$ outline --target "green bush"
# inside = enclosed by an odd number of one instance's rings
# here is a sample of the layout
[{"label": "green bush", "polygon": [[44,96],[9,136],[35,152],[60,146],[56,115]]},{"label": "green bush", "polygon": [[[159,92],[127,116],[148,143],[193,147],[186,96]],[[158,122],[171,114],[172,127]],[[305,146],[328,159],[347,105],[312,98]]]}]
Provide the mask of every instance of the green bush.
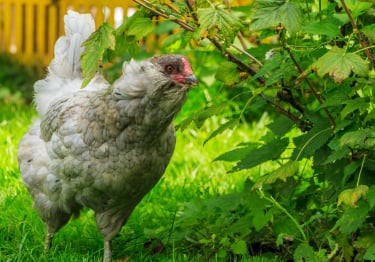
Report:
[{"label": "green bush", "polygon": [[21,63],[15,57],[5,53],[0,53],[0,99],[11,99],[16,100],[21,98],[28,102],[30,102],[32,99],[33,86],[35,81],[41,78],[43,69],[41,65],[25,65]]}]

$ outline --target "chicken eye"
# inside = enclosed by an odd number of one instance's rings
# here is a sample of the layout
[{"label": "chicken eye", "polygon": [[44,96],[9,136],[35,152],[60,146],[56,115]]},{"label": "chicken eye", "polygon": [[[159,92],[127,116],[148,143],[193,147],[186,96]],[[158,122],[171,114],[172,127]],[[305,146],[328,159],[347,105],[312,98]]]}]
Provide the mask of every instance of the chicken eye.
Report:
[{"label": "chicken eye", "polygon": [[173,73],[175,71],[175,67],[171,66],[172,65],[168,65],[165,67],[165,71],[168,73]]}]

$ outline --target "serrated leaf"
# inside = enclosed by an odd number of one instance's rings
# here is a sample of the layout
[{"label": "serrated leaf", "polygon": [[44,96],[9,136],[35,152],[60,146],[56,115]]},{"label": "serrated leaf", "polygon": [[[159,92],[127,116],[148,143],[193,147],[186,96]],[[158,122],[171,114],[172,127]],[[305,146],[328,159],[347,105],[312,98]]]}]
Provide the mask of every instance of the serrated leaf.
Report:
[{"label": "serrated leaf", "polygon": [[375,243],[373,243],[366,251],[366,253],[365,253],[363,258],[367,260],[375,260]]},{"label": "serrated leaf", "polygon": [[365,26],[365,27],[361,29],[361,32],[365,34],[365,35],[371,42],[375,42],[375,24],[370,24],[372,25]]},{"label": "serrated leaf", "polygon": [[367,185],[360,185],[353,189],[347,189],[341,192],[338,197],[338,201],[337,206],[339,206],[343,203],[354,208],[355,208],[359,207],[355,204],[363,197],[365,200],[366,198],[366,196],[369,189]]},{"label": "serrated leaf", "polygon": [[255,166],[267,161],[277,159],[285,150],[289,143],[289,138],[283,138],[281,139],[276,139],[268,143],[263,146],[248,153],[248,155],[239,162],[230,172],[238,171],[244,169],[248,169]]},{"label": "serrated leaf", "polygon": [[352,148],[373,149],[375,145],[375,129],[371,128],[366,128],[368,129],[359,130],[355,131],[347,132],[341,137],[340,142],[340,146],[342,147],[346,147],[350,146]]},{"label": "serrated leaf", "polygon": [[301,243],[295,250],[293,257],[295,262],[311,261],[315,261],[318,262],[319,260],[319,259],[316,255],[312,247],[306,243]]},{"label": "serrated leaf", "polygon": [[104,52],[108,49],[114,50],[115,46],[115,39],[114,30],[113,26],[109,23],[105,22],[93,33],[90,36],[86,41],[82,44],[85,48],[81,56],[81,60],[82,74],[84,78],[82,85],[83,88],[88,84],[95,75],[99,66],[99,64],[103,57]]},{"label": "serrated leaf", "polygon": [[174,45],[180,46],[182,34],[184,33],[180,32],[179,33],[175,33],[168,36],[164,39],[163,38],[162,45],[164,47],[168,47]]},{"label": "serrated leaf", "polygon": [[344,102],[346,105],[340,113],[342,119],[344,119],[348,114],[353,112],[357,110],[359,110],[360,114],[362,114],[365,112],[366,112],[370,105],[367,98],[357,97],[359,98],[357,98],[350,100]]},{"label": "serrated leaf", "polygon": [[211,34],[215,34],[217,28],[222,33],[225,39],[225,46],[229,46],[232,42],[237,34],[237,32],[242,26],[241,21],[232,13],[227,10],[215,5],[211,5],[210,7],[206,8],[198,8],[197,13],[199,19],[200,27],[200,32],[208,31]]},{"label": "serrated leaf", "polygon": [[365,231],[367,232],[361,232],[357,239],[354,243],[354,247],[360,249],[369,249],[374,243],[375,245],[375,231],[372,229],[368,230]]},{"label": "serrated leaf", "polygon": [[338,160],[342,159],[348,155],[351,152],[349,148],[345,147],[345,148],[340,149],[332,151],[332,152],[327,158],[324,162],[323,164],[327,164],[332,163]]},{"label": "serrated leaf", "polygon": [[334,47],[312,64],[311,68],[317,71],[318,75],[322,77],[328,74],[333,78],[336,83],[340,83],[347,78],[348,78],[351,73],[352,72],[360,76],[367,76],[369,69],[369,62],[363,59],[359,55],[352,53],[346,52],[345,49]]},{"label": "serrated leaf", "polygon": [[134,19],[133,19],[129,26],[127,33],[129,35],[134,35],[136,38],[136,40],[140,40],[152,31],[154,27],[154,24],[150,18],[144,17],[138,17]]},{"label": "serrated leaf", "polygon": [[289,1],[279,0],[259,0],[255,1],[254,10],[255,10],[250,27],[250,30],[259,30],[266,29],[271,27],[273,28],[282,24],[290,33],[294,33],[300,30],[302,23],[302,11],[299,5],[295,3]]},{"label": "serrated leaf", "polygon": [[230,151],[226,152],[214,159],[214,161],[220,161],[235,162],[239,161],[245,157],[248,153],[256,148],[257,148],[258,144],[256,143],[249,143],[244,147],[242,147],[234,149]]},{"label": "serrated leaf", "polygon": [[292,159],[299,160],[303,158],[312,156],[316,151],[326,144],[329,139],[331,138],[333,131],[331,127],[325,128],[324,129],[325,125],[321,126],[317,126],[312,129],[306,134],[300,136],[293,139],[296,146],[293,152]]},{"label": "serrated leaf", "polygon": [[348,235],[355,231],[360,227],[362,226],[368,214],[369,208],[367,204],[366,204],[362,201],[360,201],[357,208],[352,208],[350,207],[346,209],[341,217],[337,221],[334,227],[331,231],[335,230],[338,227],[343,234],[347,234]]},{"label": "serrated leaf", "polygon": [[350,91],[350,88],[348,91],[346,87],[341,87],[343,88],[336,89],[331,93],[327,94],[325,97],[325,101],[320,106],[320,108],[323,108],[337,106],[342,106],[342,104],[346,101],[348,101],[349,97],[348,95]]},{"label": "serrated leaf", "polygon": [[213,131],[210,135],[203,143],[203,145],[204,145],[210,140],[220,134],[229,129],[231,130],[238,125],[239,122],[238,119],[232,119],[221,125],[220,126],[220,127]]},{"label": "serrated leaf", "polygon": [[243,240],[238,240],[233,244],[231,245],[231,249],[234,254],[241,255],[246,255],[248,252],[247,245],[245,241]]},{"label": "serrated leaf", "polygon": [[375,186],[371,186],[367,194],[367,199],[370,205],[370,209],[373,209],[375,206]]},{"label": "serrated leaf", "polygon": [[363,1],[353,0],[351,1],[346,1],[346,5],[351,12],[352,14],[352,16],[357,17],[367,11],[373,4],[369,2]]},{"label": "serrated leaf", "polygon": [[341,185],[345,185],[352,176],[358,169],[361,165],[361,162],[363,161],[353,161],[349,164],[345,165],[344,170],[343,168],[344,174],[341,181],[342,181]]},{"label": "serrated leaf", "polygon": [[254,212],[253,220],[252,220],[255,230],[259,231],[266,226],[273,216],[273,214],[272,210],[267,211],[261,210],[257,210],[257,212]]},{"label": "serrated leaf", "polygon": [[[338,138],[337,136],[333,138],[328,144],[329,148],[331,149],[333,153],[331,154],[336,154],[336,153],[344,151],[346,152],[346,150],[342,150],[344,149],[340,147],[340,141],[339,136]],[[339,158],[333,158],[332,161],[328,161],[328,159],[331,157],[329,156],[326,161],[326,163],[333,162],[334,160],[341,159]]]},{"label": "serrated leaf", "polygon": [[279,218],[275,219],[273,229],[274,233],[278,235],[283,233],[285,238],[293,239],[301,235],[301,233],[294,222],[289,218],[285,217],[277,217]]},{"label": "serrated leaf", "polygon": [[299,163],[296,161],[290,161],[288,162],[272,172],[270,174],[259,177],[256,182],[253,186],[252,189],[254,189],[259,188],[263,186],[263,184],[272,184],[279,180],[286,182],[287,178],[295,175],[299,170]]},{"label": "serrated leaf", "polygon": [[354,253],[354,249],[352,244],[350,241],[350,244],[346,235],[345,237],[342,233],[340,236],[338,236],[336,241],[339,246],[341,247],[342,251],[342,256],[344,261],[351,261],[353,257]]},{"label": "serrated leaf", "polygon": [[229,62],[222,62],[219,66],[219,67],[215,75],[215,78],[218,80],[223,82],[227,85],[233,85],[238,82],[239,82],[240,78],[239,72],[235,63]]},{"label": "serrated leaf", "polygon": [[154,34],[159,35],[167,34],[180,27],[179,26],[179,25],[174,22],[167,20],[163,20],[156,26],[153,32]]},{"label": "serrated leaf", "polygon": [[203,124],[205,120],[215,115],[216,115],[220,114],[224,109],[228,105],[223,103],[223,104],[214,105],[209,107],[207,107],[201,110],[195,114],[185,119],[179,123],[176,127],[176,129],[181,129],[182,131],[187,127],[193,122],[195,123],[198,128],[200,128]]},{"label": "serrated leaf", "polygon": [[272,132],[275,136],[279,136],[280,137],[287,133],[287,132],[291,130],[294,125],[294,123],[288,118],[282,115],[266,126],[272,131]]},{"label": "serrated leaf", "polygon": [[281,63],[282,64],[284,65],[284,63],[288,56],[277,53],[273,55],[271,59],[267,59],[264,64],[258,71],[254,77],[255,78],[263,77],[267,75],[266,74],[271,72],[275,70],[276,68],[280,68]]},{"label": "serrated leaf", "polygon": [[339,20],[333,17],[331,17],[324,20],[306,25],[302,28],[304,32],[311,34],[318,35],[325,35],[329,37],[339,37],[340,35],[340,26],[344,24]]}]

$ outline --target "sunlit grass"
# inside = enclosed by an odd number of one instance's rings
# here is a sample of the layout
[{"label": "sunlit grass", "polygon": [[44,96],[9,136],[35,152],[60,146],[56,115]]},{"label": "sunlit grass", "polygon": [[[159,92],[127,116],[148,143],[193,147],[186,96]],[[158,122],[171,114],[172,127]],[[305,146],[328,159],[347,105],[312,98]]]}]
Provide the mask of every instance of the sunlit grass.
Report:
[{"label": "sunlit grass", "polygon": [[[136,209],[119,236],[114,242],[114,254],[116,258],[130,257],[132,261],[209,261],[221,261],[196,251],[190,253],[175,253],[173,241],[170,237],[173,231],[173,225],[178,211],[183,204],[194,199],[203,199],[213,196],[241,190],[244,182],[248,176],[248,172],[226,173],[231,168],[228,163],[212,161],[218,156],[241,142],[254,141],[260,138],[264,134],[264,130],[250,126],[244,125],[239,129],[227,132],[210,141],[203,146],[203,142],[215,128],[221,124],[217,119],[211,119],[199,130],[192,128],[177,132],[177,143],[175,153],[164,176],[154,189],[147,195]],[[94,221],[92,210],[84,210],[80,218],[71,220],[68,225],[61,229],[55,237],[52,250],[47,253],[43,252],[44,226],[37,213],[32,207],[32,200],[20,179],[16,155],[18,142],[26,131],[36,114],[31,107],[15,103],[7,103],[0,110],[0,184],[1,188],[0,195],[0,261],[102,261],[102,240]],[[165,252],[160,253],[151,251],[144,244],[149,242],[162,241]]]}]

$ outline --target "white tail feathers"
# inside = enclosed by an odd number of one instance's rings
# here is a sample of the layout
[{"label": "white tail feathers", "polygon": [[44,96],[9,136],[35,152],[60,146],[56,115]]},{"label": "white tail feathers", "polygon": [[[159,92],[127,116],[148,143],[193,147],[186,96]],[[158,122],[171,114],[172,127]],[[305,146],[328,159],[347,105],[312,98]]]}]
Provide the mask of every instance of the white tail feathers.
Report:
[{"label": "white tail feathers", "polygon": [[35,101],[37,110],[42,116],[46,113],[50,104],[58,98],[76,91],[80,89],[82,80],[80,62],[80,58],[83,50],[82,43],[89,37],[91,33],[95,31],[95,24],[91,14],[82,14],[72,11],[68,11],[68,14],[64,16],[65,34],[56,41],[54,51],[54,58],[51,62],[48,68],[48,74],[46,78],[36,82],[34,86],[35,94]]}]

